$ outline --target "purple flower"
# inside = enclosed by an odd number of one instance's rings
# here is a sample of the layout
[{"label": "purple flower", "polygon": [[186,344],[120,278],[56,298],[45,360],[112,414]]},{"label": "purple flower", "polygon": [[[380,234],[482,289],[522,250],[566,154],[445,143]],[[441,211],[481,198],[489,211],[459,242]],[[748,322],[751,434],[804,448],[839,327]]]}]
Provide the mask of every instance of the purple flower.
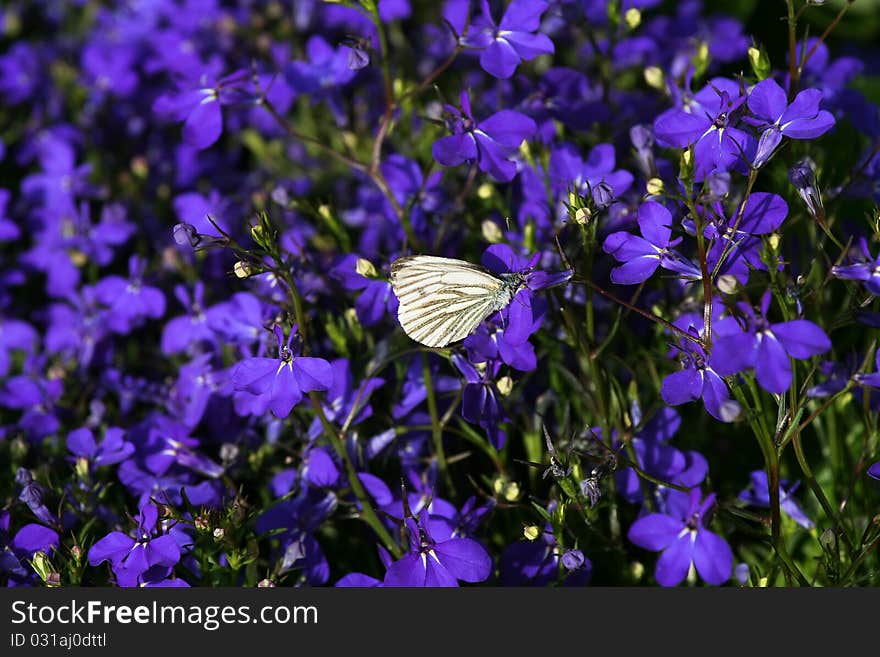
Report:
[{"label": "purple flower", "polygon": [[481,264],[495,274],[518,273],[523,276],[523,287],[516,293],[508,306],[500,312],[504,326],[505,342],[510,346],[518,346],[525,342],[540,326],[544,314],[536,302],[534,292],[566,283],[574,273],[570,270],[548,271],[536,268],[542,255],[537,253],[530,257],[518,254],[507,244],[493,244],[486,249],[481,258]]},{"label": "purple flower", "polygon": [[772,298],[768,290],[762,297],[759,315],[755,315],[750,306],[739,304],[748,322],[744,330],[734,321],[726,324],[730,329],[717,337],[712,348],[712,364],[723,377],[754,367],[758,383],[769,392],[780,394],[786,391],[791,384],[792,372],[790,358],[805,359],[829,351],[832,342],[821,328],[809,320],[799,319],[778,323],[771,323],[765,318]]},{"label": "purple flower", "polygon": [[183,307],[187,310],[187,314],[173,318],[166,323],[162,333],[161,344],[162,352],[167,355],[182,352],[193,346],[198,346],[202,343],[212,344],[214,340],[214,334],[208,324],[203,303],[204,285],[201,281],[197,281],[194,287],[192,299],[188,290],[182,284],[175,287],[174,294]]},{"label": "purple flower", "polygon": [[[731,398],[726,384],[719,374],[710,363],[704,349],[693,341],[681,339],[678,344],[679,355],[681,360],[682,369],[664,378],[661,387],[661,395],[665,403],[673,406],[701,399],[710,415],[722,422],[732,422],[738,418],[741,412],[741,405]],[[691,328],[691,335],[698,335],[696,329]]]},{"label": "purple flower", "polygon": [[[739,499],[751,505],[760,507],[769,508],[770,500],[768,478],[766,472],[759,470],[752,472],[750,476],[750,487],[743,490],[739,493]],[[780,508],[801,526],[807,529],[813,528],[814,524],[806,515],[798,503],[792,496],[798,486],[798,482],[790,486],[785,481],[781,481],[779,489],[780,501]]]},{"label": "purple flower", "polygon": [[876,258],[871,258],[866,239],[862,238],[859,241],[859,250],[855,252],[861,257],[854,264],[833,266],[831,270],[832,275],[842,279],[859,281],[863,283],[866,290],[874,296],[880,296],[880,252]]},{"label": "purple flower", "polygon": [[512,110],[501,110],[479,123],[473,118],[468,91],[461,91],[461,111],[449,104],[445,108],[450,117],[447,121],[448,129],[454,134],[439,139],[431,146],[434,159],[443,166],[456,166],[464,162],[476,161],[480,169],[500,182],[507,182],[513,179],[517,170],[516,163],[510,159],[523,141],[533,136],[537,130],[537,125],[531,118]]},{"label": "purple flower", "polygon": [[[488,578],[492,569],[492,560],[482,545],[475,540],[451,535],[444,528],[445,523],[433,521],[425,508],[421,513],[417,522],[414,518],[406,518],[406,526],[410,536],[410,550],[408,554],[388,567],[383,582],[386,587],[457,587],[458,581],[479,582]],[[432,535],[440,529],[437,541]],[[440,534],[446,537],[439,539]]]},{"label": "purple flower", "polygon": [[676,272],[689,279],[696,280],[701,277],[700,269],[671,248],[681,242],[681,237],[671,241],[671,230],[672,216],[668,209],[656,202],[647,202],[638,207],[638,221],[643,238],[624,231],[612,233],[606,238],[602,249],[624,264],[611,270],[611,279],[614,283],[628,285],[641,283],[648,279],[659,267]]},{"label": "purple flower", "polygon": [[37,331],[29,323],[16,319],[0,317],[0,377],[5,377],[10,369],[13,352],[21,351],[28,355],[33,354],[39,338]]},{"label": "purple flower", "polygon": [[[599,144],[590,151],[584,160],[571,144],[564,144],[551,152],[548,171],[548,175],[557,191],[563,193],[572,188],[584,196],[591,196],[599,209],[607,207],[612,199],[619,198],[628,191],[634,180],[634,176],[624,169],[616,169],[616,159],[614,147],[610,144]],[[602,190],[607,190],[611,198],[603,198]]]},{"label": "purple flower", "polygon": [[322,37],[317,35],[311,37],[306,44],[306,54],[309,61],[294,61],[287,67],[286,76],[288,81],[295,91],[306,94],[315,94],[320,91],[344,85],[353,79],[358,70],[349,67],[349,59],[353,51],[347,46],[340,46],[336,49]]},{"label": "purple flower", "polygon": [[278,358],[257,357],[245,359],[237,364],[231,375],[232,386],[237,390],[246,392],[253,396],[254,412],[263,413],[268,407],[276,417],[286,417],[295,405],[299,403],[305,393],[316,390],[327,390],[333,382],[333,373],[330,365],[325,359],[299,356],[291,348],[291,342],[297,330],[296,324],[291,330],[285,343],[282,328],[276,324],[273,329],[278,343]]},{"label": "purple flower", "polygon": [[461,355],[456,353],[452,357],[453,363],[465,378],[461,412],[463,418],[470,422],[478,424],[487,432],[491,444],[497,449],[501,449],[506,441],[506,435],[500,424],[508,420],[499,402],[500,395],[496,383],[495,378],[500,371],[501,365],[500,361],[491,361],[487,363],[481,374],[474,366]]},{"label": "purple flower", "polygon": [[221,106],[256,98],[256,94],[248,94],[245,89],[250,79],[248,72],[240,71],[217,79],[214,72],[204,72],[197,80],[188,80],[181,83],[177,93],[160,95],[153,104],[153,113],[177,121],[183,121],[183,138],[185,143],[199,150],[207,148],[216,142],[222,134],[223,122]]},{"label": "purple flower", "polygon": [[819,109],[819,104],[822,99],[822,91],[815,89],[806,89],[797,94],[791,104],[787,103],[786,93],[774,79],[768,78],[753,86],[748,98],[748,106],[754,116],[762,121],[761,125],[764,129],[759,141],[753,164],[757,167],[762,166],[770,157],[784,136],[794,139],[813,139],[823,134],[833,127],[835,120],[830,112]]},{"label": "purple flower", "polygon": [[69,433],[67,437],[67,449],[77,457],[83,458],[95,466],[116,464],[126,459],[134,453],[134,446],[124,439],[125,431],[119,427],[107,427],[102,441],[98,444],[91,429],[87,427],[82,427]]},{"label": "purple flower", "polygon": [[22,488],[20,493],[18,499],[26,504],[32,513],[43,523],[47,525],[58,526],[58,520],[55,516],[44,503],[45,489],[38,483],[33,478],[29,470],[25,468],[19,468],[16,474],[15,480]]},{"label": "purple flower", "polygon": [[715,169],[724,171],[734,168],[752,148],[753,139],[747,133],[732,125],[733,115],[746,100],[738,82],[725,78],[714,78],[680,109],[676,108],[668,110],[657,117],[654,123],[654,132],[659,145],[680,148],[694,146],[695,178],[698,182]]},{"label": "purple flower", "polygon": [[663,586],[675,586],[685,579],[692,563],[702,579],[709,584],[720,585],[730,579],[733,563],[733,554],[727,542],[715,533],[705,528],[706,516],[715,501],[715,494],[710,494],[703,501],[700,489],[694,489],[688,494],[673,490],[668,493],[669,513],[651,513],[640,518],[629,528],[628,537],[631,542],[638,546],[651,551],[663,551],[655,567],[655,579]]},{"label": "purple flower", "polygon": [[462,42],[469,47],[484,49],[480,57],[480,65],[485,71],[498,78],[505,79],[511,77],[521,61],[529,61],[543,54],[550,54],[554,52],[554,44],[548,36],[539,32],[541,16],[550,5],[543,0],[512,0],[506,9],[500,23],[496,24],[491,14],[488,0],[481,0],[482,14],[475,20],[471,30],[462,38]]},{"label": "purple flower", "polygon": [[117,333],[126,334],[139,325],[147,318],[157,319],[163,316],[165,311],[165,298],[163,293],[157,288],[143,284],[143,276],[147,262],[134,254],[129,260],[129,279],[114,275],[108,276],[97,283],[94,287],[94,295],[99,302],[108,307],[109,311],[105,316],[108,328]]},{"label": "purple flower", "polygon": [[161,527],[157,526],[158,510],[154,504],[145,504],[136,518],[138,524],[134,537],[119,531],[113,531],[93,544],[88,553],[89,565],[96,566],[105,561],[109,561],[119,585],[125,587],[144,585],[148,581],[164,580],[181,559],[181,550],[174,536],[168,533],[163,533]]}]

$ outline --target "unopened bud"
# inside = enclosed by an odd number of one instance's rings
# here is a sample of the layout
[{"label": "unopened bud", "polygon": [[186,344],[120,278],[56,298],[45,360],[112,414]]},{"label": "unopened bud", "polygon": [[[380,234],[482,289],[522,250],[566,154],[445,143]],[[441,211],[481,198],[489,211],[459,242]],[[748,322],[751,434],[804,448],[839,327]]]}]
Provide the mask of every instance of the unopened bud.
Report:
[{"label": "unopened bud", "polygon": [[661,178],[652,178],[647,181],[646,187],[646,191],[648,195],[655,196],[662,195],[664,191],[664,184]]},{"label": "unopened bud", "polygon": [[363,277],[373,279],[378,278],[378,273],[374,265],[369,260],[358,257],[356,263],[356,272]]},{"label": "unopened bud", "polygon": [[625,12],[624,16],[624,20],[626,24],[630,30],[634,30],[640,25],[642,17],[641,18],[641,13],[638,9],[634,8],[630,8]]},{"label": "unopened bud", "polygon": [[486,218],[481,225],[481,230],[484,240],[493,244],[502,242],[504,238],[503,232],[496,222]]},{"label": "unopened bud", "polygon": [[655,66],[650,66],[644,69],[644,78],[647,84],[651,87],[658,90],[665,90],[665,78],[663,70],[659,67]]},{"label": "unopened bud", "polygon": [[484,183],[478,187],[476,191],[477,196],[482,200],[487,200],[491,198],[494,192],[494,186],[489,183]]},{"label": "unopened bud", "polygon": [[243,279],[247,278],[253,274],[253,268],[249,264],[243,261],[237,261],[233,268],[234,273],[238,278]]},{"label": "unopened bud", "polygon": [[771,69],[771,65],[769,57],[765,49],[752,46],[748,50],[748,57],[753,71],[760,82],[770,76]]}]

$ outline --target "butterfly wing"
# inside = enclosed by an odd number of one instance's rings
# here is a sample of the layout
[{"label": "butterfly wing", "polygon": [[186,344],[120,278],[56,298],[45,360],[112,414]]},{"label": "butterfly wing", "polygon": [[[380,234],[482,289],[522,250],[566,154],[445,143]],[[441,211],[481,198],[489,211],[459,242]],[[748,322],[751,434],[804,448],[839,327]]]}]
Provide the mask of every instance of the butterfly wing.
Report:
[{"label": "butterfly wing", "polygon": [[[505,282],[482,267],[465,261],[433,256],[410,256],[396,260],[391,267],[391,284],[399,302],[398,319],[406,334],[415,341],[430,347],[443,347],[466,337],[473,332],[486,317],[499,308],[499,303],[505,295]],[[503,298],[504,304],[510,300]]]}]

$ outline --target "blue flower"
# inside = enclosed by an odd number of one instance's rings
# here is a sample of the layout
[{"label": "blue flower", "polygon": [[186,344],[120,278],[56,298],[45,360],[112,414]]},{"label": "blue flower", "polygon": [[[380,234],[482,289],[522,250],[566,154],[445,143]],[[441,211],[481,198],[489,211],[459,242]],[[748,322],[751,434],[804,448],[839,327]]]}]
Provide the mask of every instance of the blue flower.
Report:
[{"label": "blue flower", "polygon": [[498,78],[506,79],[512,76],[521,61],[528,61],[544,54],[554,53],[554,44],[548,36],[539,32],[541,16],[550,5],[543,0],[512,0],[498,25],[492,17],[488,0],[481,0],[482,14],[475,20],[471,30],[461,39],[464,44],[471,47],[484,49],[480,57],[480,65],[485,71]]},{"label": "blue flower", "polygon": [[692,489],[689,494],[672,490],[667,495],[668,513],[651,513],[640,518],[629,528],[628,537],[633,544],[648,550],[662,552],[655,569],[655,579],[663,586],[675,586],[685,579],[692,563],[701,578],[711,585],[721,585],[731,577],[733,562],[733,553],[725,540],[705,527],[706,517],[715,501],[715,494],[710,494],[703,501],[700,489]]},{"label": "blue flower", "polygon": [[276,324],[273,328],[278,344],[278,358],[257,357],[245,359],[237,364],[231,375],[232,386],[237,390],[246,392],[253,396],[253,412],[262,413],[268,408],[277,417],[286,417],[290,412],[302,399],[304,393],[317,390],[327,390],[333,382],[333,373],[330,365],[325,359],[299,356],[291,348],[291,343],[297,329],[296,324],[291,330],[285,343],[282,328]]},{"label": "blue flower", "polygon": [[449,116],[447,124],[453,134],[439,139],[431,146],[434,159],[443,166],[456,166],[464,162],[477,162],[479,168],[500,182],[507,182],[513,179],[517,170],[516,163],[510,159],[517,151],[521,143],[535,134],[538,125],[530,118],[514,110],[502,110],[478,123],[473,116],[467,91],[461,91],[461,111],[449,104],[445,108]]},{"label": "blue flower", "polygon": [[[443,522],[432,521],[426,509],[421,512],[418,520],[407,518],[406,525],[410,538],[410,550],[408,554],[388,567],[383,582],[386,587],[458,587],[458,580],[470,583],[484,581],[491,574],[492,560],[483,546],[473,539],[449,535]],[[439,531],[437,540],[432,534]]]}]

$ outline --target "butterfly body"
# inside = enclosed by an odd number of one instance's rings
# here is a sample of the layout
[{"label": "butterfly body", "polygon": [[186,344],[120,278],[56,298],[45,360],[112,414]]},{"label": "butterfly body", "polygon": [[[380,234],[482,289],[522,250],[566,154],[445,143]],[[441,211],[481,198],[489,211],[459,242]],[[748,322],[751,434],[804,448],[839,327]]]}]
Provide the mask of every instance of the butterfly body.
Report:
[{"label": "butterfly body", "polygon": [[429,347],[442,347],[467,337],[490,315],[506,307],[525,284],[525,276],[520,273],[495,274],[483,267],[466,261],[441,257],[420,255],[400,258],[391,264],[391,285],[399,301],[398,320],[409,337]]}]

